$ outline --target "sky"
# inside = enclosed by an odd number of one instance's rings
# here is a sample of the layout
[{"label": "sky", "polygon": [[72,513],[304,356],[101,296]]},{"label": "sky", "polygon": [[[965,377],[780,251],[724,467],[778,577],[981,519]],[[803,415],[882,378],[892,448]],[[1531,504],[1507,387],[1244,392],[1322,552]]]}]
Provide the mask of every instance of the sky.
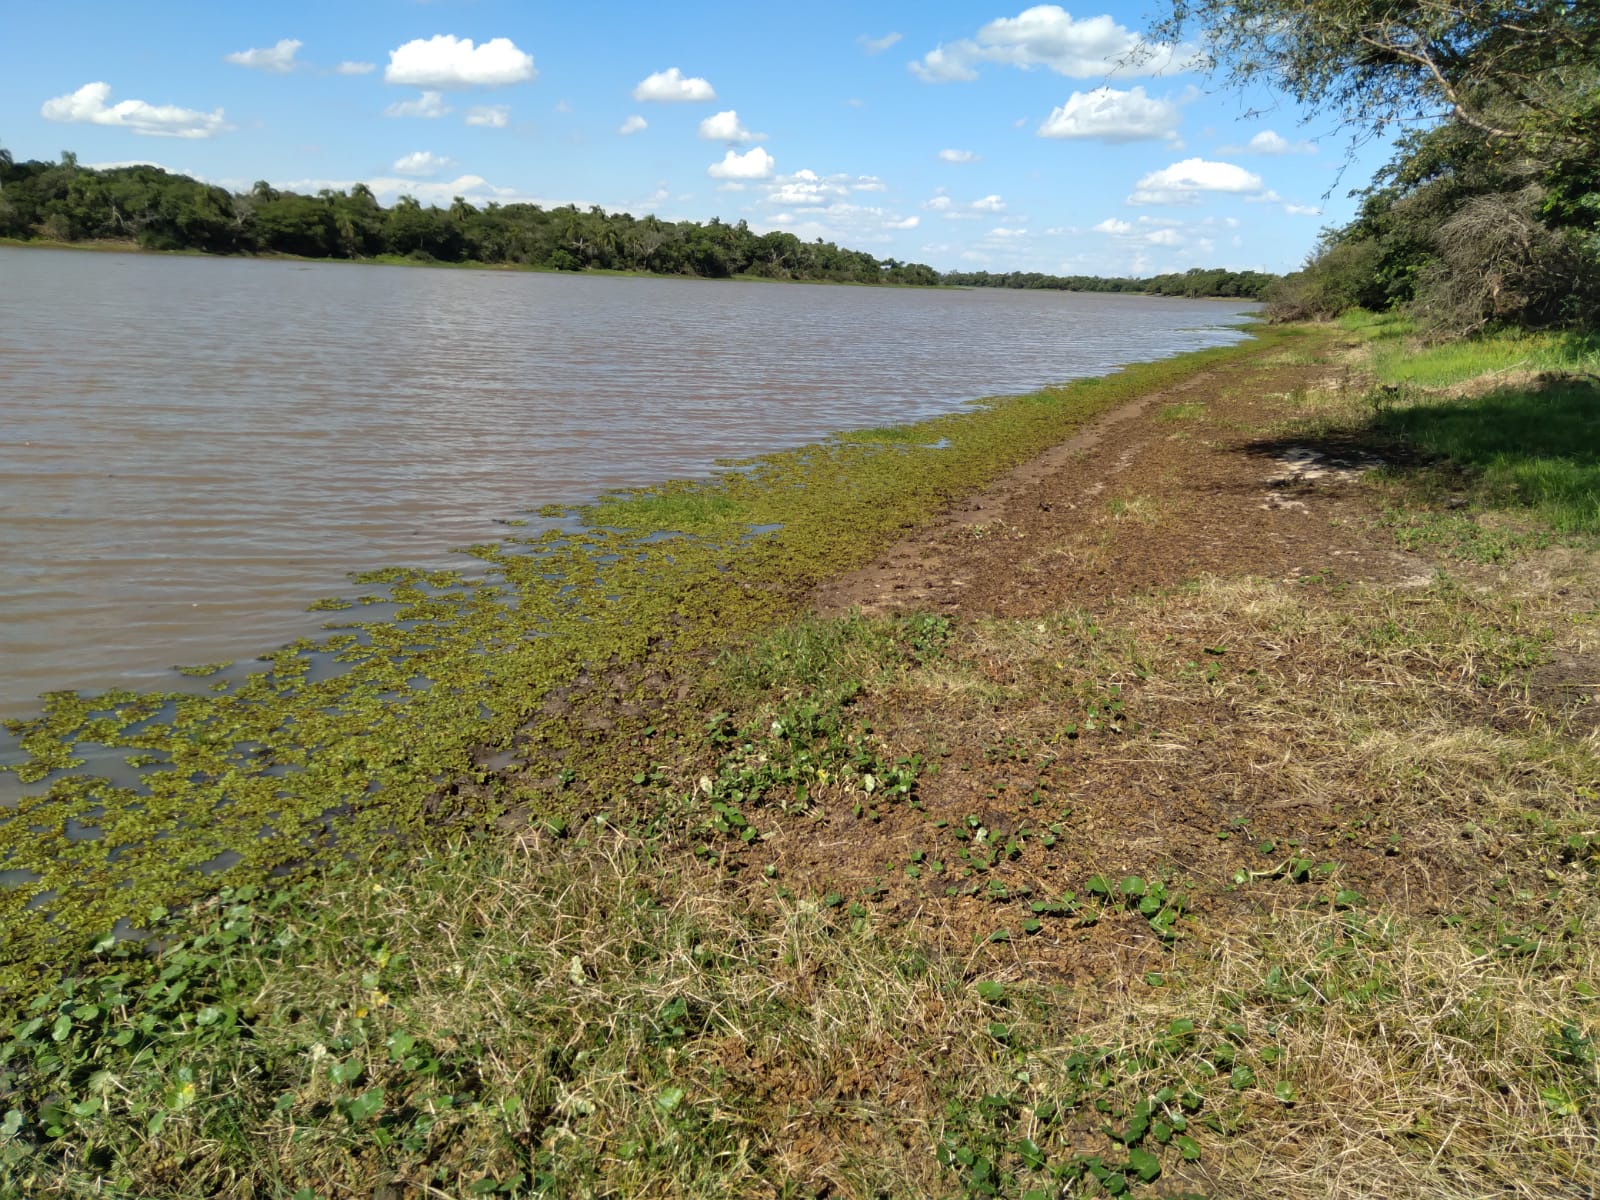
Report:
[{"label": "sky", "polygon": [[1330,118],[1306,118],[1284,97],[1232,91],[1194,71],[1192,47],[1151,44],[1143,35],[1153,3],[1096,2],[1088,7],[979,3],[638,4],[562,5],[511,0],[292,0],[260,4],[59,1],[8,6],[0,55],[0,142],[20,160],[75,152],[85,165],[149,162],[242,191],[258,179],[303,192],[366,182],[386,204],[405,193],[427,202],[578,204],[674,219],[741,221],[942,269],[1145,275],[1202,266],[1287,272],[1302,264],[1321,229],[1353,215],[1349,190],[1366,182],[1387,151],[1374,143],[1352,157]]}]

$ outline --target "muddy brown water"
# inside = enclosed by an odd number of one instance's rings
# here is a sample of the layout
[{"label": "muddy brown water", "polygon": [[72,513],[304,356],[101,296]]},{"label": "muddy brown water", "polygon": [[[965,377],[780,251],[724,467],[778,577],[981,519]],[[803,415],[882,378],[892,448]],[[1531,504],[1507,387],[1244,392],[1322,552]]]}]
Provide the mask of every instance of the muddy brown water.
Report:
[{"label": "muddy brown water", "polygon": [[1243,304],[1035,292],[901,290],[390,268],[0,248],[0,717],[36,712],[43,689],[172,686],[172,664],[248,658],[319,628],[325,616],[304,611],[312,599],[348,591],[347,572],[391,565],[463,566],[450,548],[493,539],[542,504],[584,502],[606,489],[711,473],[716,460],[802,444],[837,430],[928,418],[978,396],[1018,392],[1144,360],[1233,341]]}]

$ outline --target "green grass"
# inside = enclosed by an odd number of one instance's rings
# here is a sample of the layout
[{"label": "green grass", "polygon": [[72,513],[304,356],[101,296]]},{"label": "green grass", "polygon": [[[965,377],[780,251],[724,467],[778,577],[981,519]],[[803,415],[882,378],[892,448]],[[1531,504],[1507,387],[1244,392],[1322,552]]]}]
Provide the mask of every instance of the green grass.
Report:
[{"label": "green grass", "polygon": [[[322,880],[281,889],[225,888],[155,954],[103,941],[84,969],[46,986],[0,1030],[0,1195],[306,1199],[360,1195],[1059,1198],[1154,1195],[1550,1195],[1600,1184],[1592,1122],[1600,1102],[1594,1022],[1593,753],[1532,730],[1513,734],[1463,722],[1463,668],[1483,676],[1468,689],[1505,690],[1542,655],[1542,613],[1440,584],[1420,595],[1264,581],[1213,582],[1134,600],[1099,619],[1071,613],[958,627],[944,617],[802,619],[725,654],[712,673],[742,718],[704,731],[706,784],[686,787],[679,761],[567,827],[338,864]],[[1321,845],[1264,842],[1236,826],[1224,877],[1203,881],[1193,910],[1168,879],[1115,871],[1058,877],[1049,896],[982,888],[994,935],[976,946],[904,920],[866,894],[792,895],[784,869],[740,874],[696,846],[765,841],[724,823],[736,784],[749,821],[771,829],[793,777],[795,712],[846,719],[856,690],[948,706],[951,680],[997,649],[1016,670],[1011,696],[985,695],[1017,747],[1040,751],[1017,706],[1060,703],[1028,682],[1132,668],[1183,717],[1172,727],[1104,743],[1119,771],[1158,759],[1177,778],[1173,744],[1199,712],[1250,739],[1253,771],[1286,793],[1335,786],[1345,816],[1389,814],[1440,871],[1492,829],[1501,872],[1541,881],[1537,914],[1485,901],[1482,881],[1440,913],[1371,905]],[[1035,969],[1029,944],[1088,940],[1099,929],[1130,951],[1155,938],[1155,963],[1069,983]],[[1257,648],[1256,667],[1203,676],[1187,660],[1190,641]],[[810,769],[847,770],[859,741]],[[986,878],[1018,882],[999,861]]]},{"label": "green grass", "polygon": [[1488,508],[1529,511],[1557,534],[1600,535],[1600,387],[1586,381],[1543,387],[1511,387],[1472,399],[1423,400],[1382,410],[1373,425],[1384,437],[1400,439],[1430,458],[1446,460],[1460,475],[1475,503]]},{"label": "green grass", "polygon": [[1371,367],[1382,382],[1398,385],[1413,384],[1428,388],[1444,388],[1491,373],[1516,371],[1600,373],[1600,336],[1569,334],[1507,335],[1460,339],[1419,347],[1395,335],[1401,325],[1373,325],[1380,338],[1372,349]]},{"label": "green grass", "polygon": [[849,431],[838,435],[839,440],[850,443],[902,445],[928,444],[928,432],[915,424],[872,427]]},{"label": "green grass", "polygon": [[747,507],[730,497],[707,491],[692,484],[667,488],[653,494],[605,497],[591,508],[591,519],[594,525],[637,532],[666,532],[702,534],[747,521]]}]

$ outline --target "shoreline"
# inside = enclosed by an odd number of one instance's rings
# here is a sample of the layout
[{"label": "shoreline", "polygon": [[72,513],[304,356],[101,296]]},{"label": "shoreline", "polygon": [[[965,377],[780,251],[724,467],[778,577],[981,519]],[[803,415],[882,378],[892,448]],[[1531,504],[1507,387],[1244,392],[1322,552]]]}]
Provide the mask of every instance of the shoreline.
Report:
[{"label": "shoreline", "polygon": [[[874,289],[981,292],[1013,290],[952,284],[922,284],[844,280],[778,278],[741,273],[722,277],[597,268],[572,271],[522,264],[469,261],[414,260],[392,254],[370,258],[316,258],[277,253],[255,254],[218,254],[192,249],[164,250],[145,248],[136,243],[107,240],[68,242],[0,237],[0,248],[78,251],[245,261],[460,270],[516,274],[545,274],[561,276],[685,280],[715,283],[787,284]],[[1247,297],[1204,296],[1181,296],[1163,293],[1056,289],[1029,289],[1075,295],[1124,295],[1156,300],[1214,301],[1238,305],[1263,303]]]},{"label": "shoreline", "polygon": [[[760,459],[724,489],[670,485],[609,498],[589,515],[635,531],[593,544],[632,644],[596,642],[586,670],[554,682],[518,733],[430,791],[429,824],[404,843],[348,843],[315,878],[233,885],[162,926],[160,956],[106,942],[65,982],[46,980],[3,1051],[15,1070],[0,1178],[45,1195],[115,1172],[130,1192],[249,1195],[291,1182],[329,1195],[388,1186],[400,1194],[584,1187],[616,1194],[1288,1195],[1574,1194],[1600,1186],[1600,1083],[1594,1073],[1600,913],[1594,613],[1600,610],[1600,530],[1559,539],[1468,462],[1558,456],[1593,408],[1592,381],[1388,393],[1366,374],[1362,333],[1352,326],[1265,330],[1255,342],[937,420],[966,466],[887,513],[939,467],[924,425]],[[390,723],[326,745],[371,757],[402,727]],[[789,487],[788,526],[764,540],[744,532]],[[395,698],[388,674],[367,694],[374,721]],[[121,1085],[96,1091],[79,1064],[92,1063]],[[699,535],[651,543],[649,530],[688,525]],[[1491,424],[1514,401],[1540,419]],[[491,704],[492,689],[434,682]],[[441,593],[417,588],[418,621]]]},{"label": "shoreline", "polygon": [[[89,935],[145,907],[207,894],[210,876],[193,876],[173,894],[134,883],[133,896],[116,894],[146,873],[170,881],[175,860],[205,872],[248,848],[229,878],[261,882],[275,871],[303,872],[331,838],[370,839],[369,830],[414,827],[439,776],[478,778],[477,760],[520,737],[547,693],[569,686],[578,671],[563,646],[577,647],[580,658],[638,661],[666,620],[682,621],[683,606],[638,593],[651,570],[650,591],[692,597],[694,652],[782,617],[821,578],[861,560],[892,530],[978,485],[987,474],[1021,460],[1152,381],[1189,375],[1210,361],[1259,352],[1262,334],[1232,346],[1178,354],[1026,395],[981,401],[918,424],[851,435],[745,460],[746,471],[629,490],[568,510],[585,528],[463,549],[489,570],[472,581],[449,569],[387,568],[357,575],[358,600],[332,596],[311,605],[332,617],[324,631],[261,656],[243,676],[208,664],[184,669],[186,689],[44,694],[45,710],[13,722],[23,759],[10,769],[23,784],[18,812],[46,814],[53,834],[41,839],[0,838],[9,867],[37,877],[0,891],[0,917],[29,932],[19,946],[57,930],[35,911],[66,895],[80,907],[54,917]],[[441,748],[424,770],[407,754],[378,754],[377,775],[358,786],[311,770],[310,747],[334,743],[376,722],[397,742],[409,742],[408,727],[426,725]],[[274,810],[283,816],[270,841],[233,839],[214,826],[155,848],[143,813],[152,790],[163,806],[192,811],[221,803],[238,809],[234,829]],[[484,666],[461,656],[487,639],[525,641],[520,666],[503,664],[478,683],[508,696],[490,719],[465,720],[437,697]],[[557,577],[609,579],[612,600],[558,598]],[[381,787],[383,803],[362,807],[335,826],[317,815]],[[113,783],[80,770],[73,745],[91,740]],[[401,718],[371,707],[374,692],[403,698]],[[284,802],[283,769],[307,791],[297,803]],[[392,618],[373,622],[364,615],[374,601],[398,606]],[[441,664],[423,691],[412,687],[430,656]],[[778,531],[753,543],[743,531],[750,526]],[[419,622],[427,634],[420,649],[406,632]],[[669,529],[689,543],[652,544]],[[509,625],[505,605],[515,595],[520,616]],[[332,678],[323,678],[330,657],[342,664]],[[861,488],[875,489],[880,499],[864,504]],[[111,859],[130,842],[142,852]],[[618,565],[629,554],[639,558],[633,571]],[[68,831],[93,829],[93,841]]]}]

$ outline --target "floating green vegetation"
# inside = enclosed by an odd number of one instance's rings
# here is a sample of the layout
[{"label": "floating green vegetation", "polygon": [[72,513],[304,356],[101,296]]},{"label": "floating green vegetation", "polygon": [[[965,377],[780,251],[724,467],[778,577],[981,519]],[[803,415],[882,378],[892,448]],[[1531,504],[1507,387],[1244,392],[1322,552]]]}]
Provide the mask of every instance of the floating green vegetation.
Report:
[{"label": "floating green vegetation", "polygon": [[907,444],[926,445],[930,441],[925,426],[915,424],[869,427],[838,434],[838,440],[850,443],[903,445]]},{"label": "floating green vegetation", "polygon": [[[40,716],[8,722],[25,755],[7,769],[26,787],[0,827],[0,869],[24,883],[0,888],[0,995],[35,984],[114,929],[151,928],[150,912],[180,907],[217,889],[306,874],[331,857],[390,841],[478,829],[517,804],[538,804],[541,817],[559,815],[560,796],[525,796],[484,766],[485,756],[520,745],[533,768],[561,769],[541,760],[541,708],[552,690],[574,681],[591,664],[686,663],[795,613],[814,584],[868,561],[906,528],[1060,440],[1093,415],[1133,396],[1282,340],[1266,330],[1258,343],[1200,352],[1025,396],[992,400],[918,425],[916,440],[894,446],[838,439],[754,459],[716,478],[616,493],[576,513],[583,527],[464,548],[482,575],[394,568],[358,576],[362,605],[384,598],[396,609],[374,621],[347,614],[323,640],[302,639],[264,656],[254,673],[219,678],[209,693],[111,691],[95,696],[48,693]],[[351,604],[337,599],[312,607],[343,612]]]}]

